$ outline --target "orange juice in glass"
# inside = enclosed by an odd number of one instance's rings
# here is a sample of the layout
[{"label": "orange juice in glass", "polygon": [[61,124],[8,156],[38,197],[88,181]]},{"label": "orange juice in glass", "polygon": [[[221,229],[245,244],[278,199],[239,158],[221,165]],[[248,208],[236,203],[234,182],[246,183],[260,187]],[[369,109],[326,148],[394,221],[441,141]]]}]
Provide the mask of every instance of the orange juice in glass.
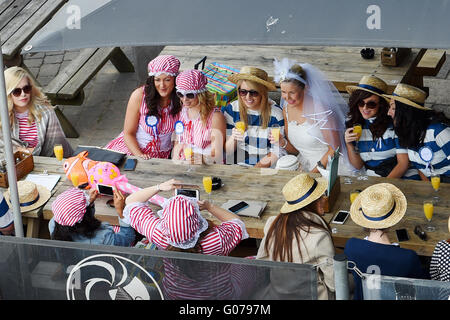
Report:
[{"label": "orange juice in glass", "polygon": [[235,124],[236,129],[238,129],[243,135],[246,129],[245,122],[241,121],[237,121]]},{"label": "orange juice in glass", "polygon": [[[434,211],[434,205],[433,201],[429,200],[427,200],[423,202],[423,206],[424,214],[428,222],[430,223],[432,219]],[[428,224],[425,228],[425,230],[431,232],[435,230],[435,227],[430,224]]]},{"label": "orange juice in glass", "polygon": [[210,176],[204,176],[203,179],[203,186],[205,191],[208,195],[208,200],[210,200],[210,196],[212,189],[212,177]]},{"label": "orange juice in glass", "polygon": [[434,172],[432,172],[430,178],[432,186],[436,193],[436,194],[433,198],[433,199],[435,202],[439,202],[440,199],[437,194],[439,190],[440,184],[440,175]]},{"label": "orange juice in glass", "polygon": [[56,158],[60,161],[63,159],[63,146],[60,144],[55,144],[54,147],[54,153]]},{"label": "orange juice in glass", "polygon": [[271,134],[273,138],[275,141],[279,141],[280,132],[280,128],[279,127],[277,128],[272,128],[271,130]]},{"label": "orange juice in glass", "polygon": [[360,191],[361,190],[352,190],[350,194],[350,201],[352,204],[358,195],[359,195]]},{"label": "orange juice in glass", "polygon": [[[357,135],[357,140],[358,142],[362,134],[362,126],[359,124],[355,124],[353,127],[353,133],[356,133]],[[356,143],[355,148],[355,152],[359,153],[359,150],[357,142]]]},{"label": "orange juice in glass", "polygon": [[193,154],[193,151],[191,147],[185,147],[184,150],[185,159],[188,160],[190,160]]}]

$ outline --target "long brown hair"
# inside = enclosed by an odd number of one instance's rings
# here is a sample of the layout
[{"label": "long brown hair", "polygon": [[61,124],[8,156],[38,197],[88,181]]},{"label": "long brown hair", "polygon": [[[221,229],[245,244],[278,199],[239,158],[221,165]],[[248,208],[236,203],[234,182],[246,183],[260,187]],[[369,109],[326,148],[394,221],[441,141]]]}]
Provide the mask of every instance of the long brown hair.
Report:
[{"label": "long brown hair", "polygon": [[[158,92],[155,86],[154,82],[155,76],[149,76],[144,87],[145,102],[147,106],[148,110],[148,116],[156,116],[159,120],[161,117],[160,111],[158,107],[160,103],[161,97]],[[175,86],[170,95],[170,99],[172,103],[173,108],[171,109],[170,114],[174,116],[178,114],[181,110],[181,104],[180,100],[176,94]],[[175,84],[175,77],[172,78]]]},{"label": "long brown hair", "polygon": [[[271,115],[271,106],[268,100],[268,91],[267,87],[263,85],[253,81],[247,80],[239,80],[237,86],[237,90],[239,91],[242,81],[246,81],[246,84],[252,89],[257,91],[261,96],[261,107],[260,111],[261,115],[261,121],[260,126],[265,130],[268,126],[270,121]],[[242,99],[238,93],[239,108],[240,116],[241,121],[245,121],[245,127],[248,127],[248,122],[247,107]]]},{"label": "long brown hair", "polygon": [[199,104],[201,105],[200,111],[200,115],[202,122],[206,125],[207,122],[210,114],[215,107],[215,97],[211,92],[207,91],[200,93],[197,96],[199,100]]},{"label": "long brown hair", "polygon": [[293,240],[295,236],[297,244],[297,248],[301,258],[302,258],[300,242],[304,241],[301,236],[301,230],[302,230],[309,234],[311,228],[314,228],[324,230],[331,234],[328,224],[321,218],[324,224],[322,224],[312,221],[304,211],[312,211],[314,202],[304,208],[302,208],[286,214],[279,214],[272,223],[268,231],[264,248],[267,255],[268,255],[270,245],[273,244],[273,249],[272,256],[274,261],[293,262]]}]

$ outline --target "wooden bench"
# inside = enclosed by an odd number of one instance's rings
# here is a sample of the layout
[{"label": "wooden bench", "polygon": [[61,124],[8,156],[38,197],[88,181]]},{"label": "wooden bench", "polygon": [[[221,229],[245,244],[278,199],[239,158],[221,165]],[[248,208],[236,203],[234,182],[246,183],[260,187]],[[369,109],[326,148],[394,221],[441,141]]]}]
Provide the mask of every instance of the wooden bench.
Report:
[{"label": "wooden bench", "polygon": [[[57,76],[44,88],[44,91],[51,101],[53,105],[82,105],[84,98],[84,93],[83,88],[109,60],[114,65],[119,72],[134,72],[134,68],[131,62],[119,47],[108,47],[106,48],[90,48],[81,50],[80,54],[63,70],[59,72]],[[79,136],[77,132],[66,118],[57,106],[55,111],[60,121],[62,127],[67,137],[72,138],[76,138]]]}]

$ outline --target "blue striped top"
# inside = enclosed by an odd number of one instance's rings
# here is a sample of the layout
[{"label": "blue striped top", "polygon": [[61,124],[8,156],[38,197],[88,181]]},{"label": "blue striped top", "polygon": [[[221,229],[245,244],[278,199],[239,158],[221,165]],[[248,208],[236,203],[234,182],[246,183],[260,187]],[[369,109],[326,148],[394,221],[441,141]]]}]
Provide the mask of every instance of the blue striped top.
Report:
[{"label": "blue striped top", "polygon": [[450,127],[441,123],[434,123],[429,125],[426,132],[423,144],[417,148],[408,149],[408,153],[409,159],[412,165],[419,170],[426,176],[429,177],[431,173],[430,166],[426,169],[426,163],[420,157],[418,152],[423,145],[431,148],[433,155],[433,159],[431,160],[431,164],[435,172],[441,175],[450,176]]},{"label": "blue striped top", "polygon": [[[269,128],[275,125],[279,125],[280,129],[280,135],[284,135],[284,122],[282,110],[274,101],[270,100],[271,108],[271,117],[269,123],[268,128],[262,129],[261,124],[262,120],[259,112],[247,108],[248,118],[248,126],[244,138],[244,143],[237,143],[237,158],[234,162],[238,163],[242,162],[249,165],[254,165],[271,152],[271,145],[268,138],[269,134]],[[227,137],[231,135],[231,131],[235,126],[235,122],[240,121],[239,106],[239,101],[236,100],[221,109],[224,114],[227,125]],[[226,163],[230,163],[228,157]]]}]

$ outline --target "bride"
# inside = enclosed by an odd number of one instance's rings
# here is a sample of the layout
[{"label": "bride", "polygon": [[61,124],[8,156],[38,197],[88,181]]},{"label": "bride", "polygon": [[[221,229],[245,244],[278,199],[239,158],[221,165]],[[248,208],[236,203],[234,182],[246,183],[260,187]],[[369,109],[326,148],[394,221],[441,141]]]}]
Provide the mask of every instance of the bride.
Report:
[{"label": "bride", "polygon": [[294,61],[285,58],[280,61],[274,60],[275,74],[274,80],[281,86],[281,98],[280,105],[282,106],[285,125],[285,133],[284,138],[280,138],[279,145],[289,153],[297,156],[300,164],[301,171],[319,172],[317,167],[321,165],[326,168],[328,161],[328,156],[332,157],[335,150],[339,147],[340,159],[339,168],[340,174],[346,174],[352,170],[347,154],[344,140],[345,124],[345,116],[348,111],[348,106],[333,84],[325,78],[321,71],[309,64],[299,64]]}]

